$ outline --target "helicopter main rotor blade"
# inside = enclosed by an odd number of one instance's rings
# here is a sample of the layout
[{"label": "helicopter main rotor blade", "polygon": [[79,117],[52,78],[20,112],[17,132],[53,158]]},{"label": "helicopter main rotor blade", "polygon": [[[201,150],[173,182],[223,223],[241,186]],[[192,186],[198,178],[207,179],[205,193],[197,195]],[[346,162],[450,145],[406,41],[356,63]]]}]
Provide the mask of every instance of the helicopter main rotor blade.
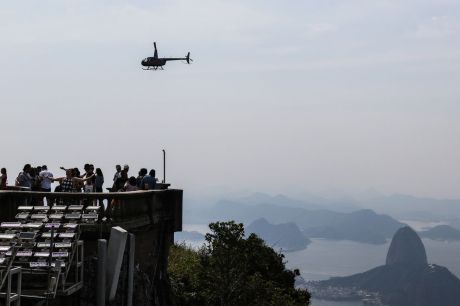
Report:
[{"label": "helicopter main rotor blade", "polygon": [[152,43],[154,44],[154,58],[158,58],[158,53],[157,49],[156,42]]}]

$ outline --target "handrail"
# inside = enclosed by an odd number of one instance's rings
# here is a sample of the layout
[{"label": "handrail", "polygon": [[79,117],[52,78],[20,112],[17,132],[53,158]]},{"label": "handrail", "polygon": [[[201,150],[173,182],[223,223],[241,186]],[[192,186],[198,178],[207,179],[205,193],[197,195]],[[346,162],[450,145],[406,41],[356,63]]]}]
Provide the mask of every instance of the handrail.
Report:
[{"label": "handrail", "polygon": [[27,187],[15,186],[6,186],[6,188],[2,190],[0,190],[1,191],[31,191],[31,188]]},{"label": "handrail", "polygon": [[120,199],[143,198],[147,195],[151,195],[159,193],[163,193],[169,191],[173,191],[176,189],[169,189],[165,190],[145,190],[126,192],[112,192],[108,193],[104,192],[91,192],[87,193],[79,192],[50,192],[32,191],[0,190],[0,196],[5,195],[23,197],[27,196],[32,197],[45,197],[56,198],[56,197],[68,199],[68,198],[77,199],[96,199],[103,198]]}]

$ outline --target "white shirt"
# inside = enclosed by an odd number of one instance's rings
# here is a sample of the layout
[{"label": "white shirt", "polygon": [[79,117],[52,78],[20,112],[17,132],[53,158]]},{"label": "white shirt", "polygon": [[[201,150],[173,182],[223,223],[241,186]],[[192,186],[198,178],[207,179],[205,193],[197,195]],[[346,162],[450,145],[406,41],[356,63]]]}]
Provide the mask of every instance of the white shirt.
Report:
[{"label": "white shirt", "polygon": [[39,173],[39,177],[41,178],[41,188],[46,189],[51,189],[51,181],[52,180],[48,179],[53,177],[53,174],[47,170],[44,170]]}]

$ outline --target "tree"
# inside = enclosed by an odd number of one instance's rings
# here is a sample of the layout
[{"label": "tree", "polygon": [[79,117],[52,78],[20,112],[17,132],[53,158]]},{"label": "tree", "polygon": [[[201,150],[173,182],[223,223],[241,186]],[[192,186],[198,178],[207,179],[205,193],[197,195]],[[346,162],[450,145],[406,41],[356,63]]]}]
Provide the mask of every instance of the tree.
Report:
[{"label": "tree", "polygon": [[[243,224],[231,222],[216,222],[209,225],[211,232],[205,235],[206,244],[197,252],[184,247],[179,251],[176,246],[171,253],[169,271],[175,294],[179,305],[197,305],[244,306],[248,305],[275,306],[294,306],[309,305],[310,295],[306,290],[294,289],[295,272],[285,269],[284,257],[265,244],[263,240],[253,234],[246,238],[245,237]],[[189,262],[188,268],[178,268],[185,262]],[[186,290],[179,292],[175,290]]]},{"label": "tree", "polygon": [[168,273],[170,276],[171,285],[175,300],[177,305],[198,306],[206,305],[204,298],[200,290],[201,285],[200,276],[202,268],[199,253],[184,244],[179,245],[173,245],[170,251],[168,269]]}]

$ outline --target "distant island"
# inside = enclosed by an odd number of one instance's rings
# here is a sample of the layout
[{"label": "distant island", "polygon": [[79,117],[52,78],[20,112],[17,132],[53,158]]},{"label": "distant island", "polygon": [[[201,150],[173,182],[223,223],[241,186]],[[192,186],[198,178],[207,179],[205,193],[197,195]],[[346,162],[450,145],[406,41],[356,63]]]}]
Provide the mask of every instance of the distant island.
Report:
[{"label": "distant island", "polygon": [[428,230],[419,232],[419,235],[423,238],[427,238],[435,240],[446,241],[459,241],[460,239],[460,230],[459,230],[448,225],[440,225],[432,228]]},{"label": "distant island", "polygon": [[307,287],[311,290],[314,297],[326,299],[346,300],[358,297],[363,300],[370,298],[369,304],[399,306],[430,306],[434,305],[453,306],[458,306],[460,299],[460,280],[450,272],[447,268],[433,264],[428,264],[425,248],[420,238],[415,231],[408,227],[403,227],[394,235],[387,255],[386,264],[365,272],[346,277],[338,277],[323,281],[307,283]]},{"label": "distant island", "polygon": [[264,240],[271,247],[275,249],[281,249],[284,251],[296,251],[305,249],[311,242],[308,238],[304,236],[298,227],[295,223],[273,224],[269,223],[266,219],[262,218],[257,220],[256,220],[249,225],[246,230],[247,233],[255,233]]}]

